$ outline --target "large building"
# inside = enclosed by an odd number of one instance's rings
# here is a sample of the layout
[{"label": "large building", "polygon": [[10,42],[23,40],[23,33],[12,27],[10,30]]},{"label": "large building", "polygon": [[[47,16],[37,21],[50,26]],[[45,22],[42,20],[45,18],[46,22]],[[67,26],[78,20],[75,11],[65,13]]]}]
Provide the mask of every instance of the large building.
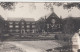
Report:
[{"label": "large building", "polygon": [[35,24],[36,24],[35,20],[32,18],[8,18],[5,23],[5,32],[8,33],[20,33],[22,34],[27,33],[35,33],[36,28]]},{"label": "large building", "polygon": [[[5,23],[5,32],[8,33],[19,33],[23,34],[28,33],[37,33],[39,30],[36,25],[37,23],[36,24],[37,20],[36,22],[33,18],[8,18]],[[62,27],[62,20],[63,19],[59,18],[54,12],[45,17],[45,26],[44,29],[45,27],[45,32],[57,32],[61,31]],[[42,27],[43,27],[43,26],[42,25]]]}]

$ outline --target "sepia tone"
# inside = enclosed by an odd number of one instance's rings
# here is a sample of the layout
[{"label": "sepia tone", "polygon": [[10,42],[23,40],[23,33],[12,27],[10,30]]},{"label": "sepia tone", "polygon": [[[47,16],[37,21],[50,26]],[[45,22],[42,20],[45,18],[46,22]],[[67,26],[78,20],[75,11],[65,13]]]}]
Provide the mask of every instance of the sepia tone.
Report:
[{"label": "sepia tone", "polygon": [[80,12],[80,3],[78,2],[0,2],[0,52],[80,52],[80,14],[79,16]]}]

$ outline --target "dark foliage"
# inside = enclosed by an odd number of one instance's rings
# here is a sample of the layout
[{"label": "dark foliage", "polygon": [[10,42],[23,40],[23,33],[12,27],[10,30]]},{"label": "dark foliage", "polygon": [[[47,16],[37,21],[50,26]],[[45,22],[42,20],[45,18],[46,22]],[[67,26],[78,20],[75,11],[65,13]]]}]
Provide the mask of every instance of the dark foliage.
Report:
[{"label": "dark foliage", "polygon": [[2,6],[5,10],[6,9],[10,10],[14,8],[14,6],[15,2],[0,2],[1,8]]},{"label": "dark foliage", "polygon": [[62,6],[63,6],[64,9],[73,9],[73,7],[75,7],[79,9],[80,9],[80,2],[45,2],[44,6],[45,6],[46,9],[50,9],[54,7],[54,5],[59,7]]},{"label": "dark foliage", "polygon": [[68,3],[62,7],[65,7],[63,8],[70,9],[72,7],[76,7],[80,9],[80,3],[75,2],[77,3],[74,2],[72,3]]},{"label": "dark foliage", "polygon": [[0,34],[1,32],[4,28],[4,26],[5,22],[3,17],[1,15],[0,18]]},{"label": "dark foliage", "polygon": [[63,32],[66,33],[72,33],[70,34],[77,32],[80,28],[80,18],[76,18],[71,17],[64,19],[63,20]]},{"label": "dark foliage", "polygon": [[45,30],[45,24],[46,26],[45,21],[45,19],[44,18],[40,18],[37,22],[36,27],[37,25],[38,32],[41,32]]}]

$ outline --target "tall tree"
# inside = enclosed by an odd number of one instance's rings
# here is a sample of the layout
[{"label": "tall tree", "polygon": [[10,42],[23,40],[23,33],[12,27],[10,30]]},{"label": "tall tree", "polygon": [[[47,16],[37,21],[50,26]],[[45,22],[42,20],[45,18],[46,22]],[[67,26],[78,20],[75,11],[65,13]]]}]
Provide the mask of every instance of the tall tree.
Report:
[{"label": "tall tree", "polygon": [[2,33],[2,30],[3,32],[5,22],[3,17],[0,15],[0,33]]},{"label": "tall tree", "polygon": [[63,24],[63,29],[64,33],[74,33],[75,31],[75,22],[73,18],[71,17],[64,19]]},{"label": "tall tree", "polygon": [[41,32],[45,31],[45,27],[46,23],[45,25],[45,19],[44,18],[40,18],[37,22],[37,25],[36,23],[38,31]]}]

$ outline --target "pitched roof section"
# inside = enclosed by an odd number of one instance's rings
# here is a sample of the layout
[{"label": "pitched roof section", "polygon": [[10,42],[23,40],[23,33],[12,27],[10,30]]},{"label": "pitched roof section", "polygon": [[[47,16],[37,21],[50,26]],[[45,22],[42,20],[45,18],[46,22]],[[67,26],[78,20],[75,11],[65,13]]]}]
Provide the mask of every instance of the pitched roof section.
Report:
[{"label": "pitched roof section", "polygon": [[51,17],[56,18],[60,18],[54,13],[55,12],[51,13],[50,14],[46,16],[46,20],[47,19]]},{"label": "pitched roof section", "polygon": [[29,21],[35,21],[34,18],[8,18],[7,21],[22,21],[20,20]]}]

